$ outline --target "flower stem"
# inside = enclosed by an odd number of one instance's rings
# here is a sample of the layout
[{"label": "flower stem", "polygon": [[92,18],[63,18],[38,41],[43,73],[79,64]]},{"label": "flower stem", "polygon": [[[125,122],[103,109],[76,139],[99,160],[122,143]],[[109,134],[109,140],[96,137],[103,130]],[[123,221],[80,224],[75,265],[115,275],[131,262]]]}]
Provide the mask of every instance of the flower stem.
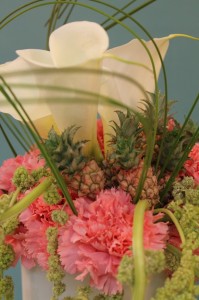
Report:
[{"label": "flower stem", "polygon": [[10,202],[9,207],[12,207],[16,201],[17,199],[18,194],[19,194],[21,189],[19,188],[17,188],[15,192],[13,194]]},{"label": "flower stem", "polygon": [[168,209],[164,208],[158,208],[160,209],[156,209],[155,208],[154,213],[162,213],[160,212],[167,214],[170,218],[176,227],[177,230],[180,236],[180,237],[182,244],[184,244],[186,240],[184,234],[184,233],[177,219],[173,213]]},{"label": "flower stem", "polygon": [[143,200],[139,201],[135,208],[134,216],[133,231],[133,254],[134,258],[135,276],[135,283],[133,287],[133,298],[131,299],[138,300],[144,300],[145,294],[146,283],[145,264],[144,241],[143,243],[144,223],[144,214],[147,209],[148,209],[149,205],[148,201],[146,200]]},{"label": "flower stem", "polygon": [[20,213],[24,210],[35,200],[44,192],[49,188],[52,183],[52,178],[47,178],[35,188],[27,195],[17,203],[13,206],[7,209],[7,211],[3,213],[0,217],[0,222],[6,221],[9,218],[19,214]]}]

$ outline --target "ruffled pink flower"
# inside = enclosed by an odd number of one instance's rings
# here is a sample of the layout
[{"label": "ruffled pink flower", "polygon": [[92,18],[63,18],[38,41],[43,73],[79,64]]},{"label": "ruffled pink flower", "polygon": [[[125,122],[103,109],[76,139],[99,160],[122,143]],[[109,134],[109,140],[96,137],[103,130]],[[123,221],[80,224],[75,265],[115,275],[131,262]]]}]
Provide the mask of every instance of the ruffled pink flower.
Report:
[{"label": "ruffled pink flower", "polygon": [[3,190],[8,192],[9,193],[15,190],[15,187],[12,181],[13,176],[15,172],[18,167],[22,166],[26,167],[29,171],[32,171],[44,166],[45,164],[45,160],[39,157],[40,153],[38,149],[33,149],[32,151],[22,156],[18,156],[14,158],[11,158],[3,162],[3,164],[0,168],[0,190]]},{"label": "ruffled pink flower", "polygon": [[193,147],[189,154],[189,156],[194,162],[199,161],[199,143],[196,143]]},{"label": "ruffled pink flower", "polygon": [[[60,232],[58,252],[60,256],[64,269],[70,274],[81,273],[75,278],[82,281],[88,273],[90,277],[90,284],[108,294],[113,294],[122,290],[122,286],[116,279],[119,264],[124,254],[130,255],[131,254],[133,217],[135,206],[131,202],[131,197],[122,190],[111,189],[101,192],[98,196],[96,201],[92,202],[84,198],[79,198],[74,202],[78,211],[78,216],[73,215],[65,227],[61,228]],[[161,222],[155,223],[161,216],[159,215],[153,216],[152,210],[145,213],[144,230],[144,247],[147,249],[159,250],[164,248],[168,229],[167,224]]]},{"label": "ruffled pink flower", "polygon": [[35,266],[36,264],[33,258],[29,255],[28,250],[25,246],[26,231],[27,231],[23,225],[21,224],[17,229],[14,234],[6,236],[5,241],[8,244],[12,245],[13,249],[15,253],[15,260],[13,264],[14,267],[17,263],[20,258],[22,262],[25,267],[29,269]]},{"label": "ruffled pink flower", "polygon": [[20,216],[21,225],[18,228],[15,233],[6,237],[6,242],[12,245],[16,255],[14,264],[21,258],[22,263],[25,267],[29,269],[33,267],[37,264],[41,266],[42,269],[48,269],[48,259],[49,255],[47,251],[47,244],[46,231],[49,226],[47,223],[44,223],[39,220],[37,215],[32,215],[31,209],[26,209]]},{"label": "ruffled pink flower", "polygon": [[[169,228],[169,238],[168,243],[172,245],[180,250],[181,250],[182,243],[178,232],[175,226],[176,225],[170,225]],[[194,249],[194,254],[197,255],[199,255],[199,248],[195,250]]]},{"label": "ruffled pink flower", "polygon": [[173,131],[173,129],[174,129],[176,125],[174,119],[172,118],[170,118],[167,123],[167,130],[169,131]]},{"label": "ruffled pink flower", "polygon": [[101,150],[104,155],[104,137],[103,124],[101,119],[98,119],[97,122],[97,139]]},{"label": "ruffled pink flower", "polygon": [[[51,226],[56,226],[51,217],[52,211],[63,208],[63,201],[61,200],[59,204],[55,205],[49,205],[45,203],[42,196],[41,196],[33,202],[26,210],[21,213],[19,217],[20,225],[14,234],[7,236],[6,242],[12,245],[16,254],[15,264],[21,258],[23,265],[27,268],[33,268],[36,264],[40,265],[42,269],[48,269],[48,259],[49,255],[47,251],[47,245],[46,230]],[[64,210],[70,215],[71,211],[67,205]],[[29,191],[25,192],[28,193]]]},{"label": "ruffled pink flower", "polygon": [[192,176],[194,179],[196,184],[198,185],[199,183],[199,143],[196,143],[192,149],[189,154],[189,159],[185,162],[184,167],[186,171],[188,176]]}]

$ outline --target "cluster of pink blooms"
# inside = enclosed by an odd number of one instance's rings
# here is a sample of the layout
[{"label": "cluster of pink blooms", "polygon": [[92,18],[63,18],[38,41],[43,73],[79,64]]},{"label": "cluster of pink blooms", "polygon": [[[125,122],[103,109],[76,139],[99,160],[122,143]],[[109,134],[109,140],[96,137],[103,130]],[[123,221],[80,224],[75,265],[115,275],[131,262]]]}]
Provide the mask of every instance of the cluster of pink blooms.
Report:
[{"label": "cluster of pink blooms", "polygon": [[[66,210],[70,217],[68,222],[59,228],[58,251],[64,269],[71,274],[77,274],[77,280],[83,280],[87,274],[90,276],[90,281],[91,285],[106,293],[115,293],[122,289],[116,278],[118,267],[124,254],[128,255],[131,254],[133,217],[135,205],[131,203],[131,197],[122,190],[112,189],[101,192],[96,201],[92,202],[85,198],[79,198],[75,200],[75,205],[78,211],[78,216],[73,215],[67,206]],[[20,223],[14,234],[7,236],[6,242],[12,245],[16,254],[16,263],[20,257],[25,267],[31,268],[38,264],[44,269],[48,269],[48,259],[46,231],[49,226],[56,226],[51,218],[51,212],[55,209],[61,209],[63,206],[63,198],[58,205],[49,205],[45,203],[41,195],[37,200],[30,205],[19,217]],[[35,150],[26,155],[6,160],[0,169],[0,189],[4,192],[12,192],[15,188],[12,181],[13,175],[16,169],[20,166],[24,166],[30,171],[34,170],[44,165],[44,161],[39,157],[39,151]],[[166,223],[160,222],[156,222],[161,216],[161,214],[154,216],[152,211],[145,212],[144,227],[144,248],[149,249],[160,250],[165,247],[165,243],[168,237],[168,227]]]},{"label": "cluster of pink blooms", "polygon": [[199,143],[196,143],[189,154],[189,158],[186,162],[184,166],[186,170],[187,174],[188,175],[193,177],[197,185],[198,183],[199,185]]},{"label": "cluster of pink blooms", "polygon": [[[135,205],[131,203],[131,197],[122,190],[111,189],[101,192],[97,197],[96,201],[92,202],[87,199],[83,198],[76,199],[75,204],[78,211],[78,216],[72,215],[68,223],[60,229],[59,245],[58,250],[64,268],[68,273],[73,274],[79,273],[76,279],[83,280],[89,273],[91,286],[94,286],[108,294],[113,294],[122,289],[121,285],[117,282],[116,277],[118,268],[123,255],[131,255],[133,217]],[[149,249],[160,250],[164,248],[167,237],[168,228],[167,224],[162,222],[154,223],[161,218],[161,214],[154,216],[152,211],[146,211],[144,221],[144,245],[145,249]]]},{"label": "cluster of pink blooms", "polygon": [[[65,209],[69,215],[69,221],[64,225],[59,227],[58,236],[58,250],[63,268],[67,272],[71,274],[76,274],[76,280],[83,280],[88,274],[91,285],[108,294],[113,294],[122,290],[121,284],[117,281],[116,277],[119,265],[123,255],[132,255],[132,233],[135,205],[132,204],[130,195],[123,191],[118,189],[103,190],[97,198],[95,202],[83,197],[75,199],[74,202],[78,212],[78,216],[73,215],[67,206]],[[22,262],[27,268],[31,268],[38,264],[44,269],[48,269],[48,259],[46,231],[49,226],[56,226],[51,217],[51,212],[56,209],[60,209],[63,207],[64,199],[61,200],[59,204],[50,206],[44,202],[42,195],[37,200],[28,207],[19,217],[20,223],[14,234],[7,236],[6,242],[12,245],[16,254],[16,263],[20,257]],[[9,159],[4,162],[0,169],[0,189],[1,193],[10,193],[16,189],[12,181],[15,170],[20,166],[25,166],[30,172],[45,165],[45,161],[40,157],[38,149],[24,155]],[[160,221],[162,214],[154,215],[152,210],[145,212],[144,221],[144,249],[160,250],[164,249],[169,237],[168,224]],[[188,174],[194,178],[197,183],[199,183],[199,144],[196,144],[190,153],[189,159],[185,164],[185,168]]]}]

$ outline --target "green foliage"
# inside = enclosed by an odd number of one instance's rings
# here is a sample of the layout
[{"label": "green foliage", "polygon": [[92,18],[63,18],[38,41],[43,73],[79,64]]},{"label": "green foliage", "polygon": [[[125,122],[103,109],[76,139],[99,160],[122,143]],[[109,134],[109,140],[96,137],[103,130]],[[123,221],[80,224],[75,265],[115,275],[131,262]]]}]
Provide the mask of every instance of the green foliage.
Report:
[{"label": "green foliage", "polygon": [[11,245],[7,244],[6,244],[2,243],[4,244],[0,244],[0,270],[4,270],[3,271],[7,269],[11,266],[14,261],[15,258],[15,254],[13,249]]},{"label": "green foliage", "polygon": [[2,227],[4,234],[4,235],[11,234],[14,232],[17,227],[18,227],[19,223],[18,217],[11,217],[13,218],[9,218],[7,221],[3,222]]},{"label": "green foliage", "polygon": [[125,115],[122,111],[116,111],[119,121],[119,125],[113,121],[113,125],[111,126],[115,132],[115,134],[111,135],[111,139],[109,142],[111,149],[110,153],[108,155],[108,159],[109,163],[114,164],[114,168],[120,168],[128,170],[138,165],[139,163],[141,151],[138,141],[139,139],[139,133],[142,131],[139,127],[139,122],[136,116],[128,111]]},{"label": "green foliage", "polygon": [[53,212],[52,210],[51,216],[53,221],[61,225],[67,224],[66,223],[69,217],[67,213],[65,211],[61,210],[54,210]]},{"label": "green foliage", "polygon": [[3,299],[8,300],[14,300],[14,284],[12,278],[9,276],[5,276],[0,279],[0,298],[4,297],[3,298]]},{"label": "green foliage", "polygon": [[71,126],[64,130],[64,131],[61,135],[57,134],[53,128],[49,131],[48,138],[44,142],[48,152],[52,159],[55,163],[58,169],[65,174],[72,175],[76,172],[81,171],[85,164],[87,160],[83,153],[83,149],[87,141],[86,140],[74,142],[74,138],[76,133],[79,128],[75,126]]},{"label": "green foliage", "polygon": [[[145,250],[145,272],[148,279],[149,279],[151,275],[158,273],[161,273],[165,268],[166,264],[164,251],[161,251]],[[122,259],[119,267],[118,274],[117,278],[121,283],[129,285],[131,287],[135,283],[134,270],[135,272],[134,261],[134,257],[132,256],[128,256],[124,255]]]},{"label": "green foliage", "polygon": [[14,174],[13,178],[13,182],[15,185],[17,187],[23,190],[23,189],[26,190],[33,186],[35,183],[35,181],[33,177],[28,171],[25,167],[21,166],[22,167],[18,167]]},{"label": "green foliage", "polygon": [[52,282],[53,284],[53,295],[51,300],[58,300],[58,298],[65,290],[65,285],[62,281],[62,280],[65,275],[65,273],[61,265],[60,258],[59,260],[59,256],[57,253],[57,249],[58,243],[57,239],[58,233],[58,229],[55,227],[49,227],[46,232],[47,239],[48,241],[47,250],[50,255],[48,259],[48,267],[47,276],[48,280]]},{"label": "green foliage", "polygon": [[192,250],[187,249],[183,249],[181,258],[180,265],[176,271],[173,274],[171,278],[167,278],[164,287],[158,289],[154,298],[150,299],[153,300],[177,300],[175,299],[182,300],[180,299],[189,300],[195,300],[197,292],[195,288],[195,278],[194,273],[195,261],[193,258]]},{"label": "green foliage", "polygon": [[54,184],[52,184],[49,188],[49,189],[44,192],[43,198],[45,202],[49,205],[54,205],[59,203],[61,199],[61,195],[59,193],[56,185]]}]

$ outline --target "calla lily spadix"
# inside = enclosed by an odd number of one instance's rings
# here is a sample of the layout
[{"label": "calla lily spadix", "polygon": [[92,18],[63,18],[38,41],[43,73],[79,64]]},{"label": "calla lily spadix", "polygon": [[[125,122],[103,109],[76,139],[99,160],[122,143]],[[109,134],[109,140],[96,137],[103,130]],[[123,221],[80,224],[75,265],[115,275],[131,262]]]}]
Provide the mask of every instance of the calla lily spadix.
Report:
[{"label": "calla lily spadix", "polygon": [[[140,105],[140,100],[145,99],[146,92],[154,92],[155,86],[154,74],[151,61],[147,52],[139,40],[133,40],[126,44],[107,51],[109,40],[106,32],[99,24],[85,21],[68,23],[59,28],[52,33],[49,40],[49,51],[33,49],[23,50],[16,51],[19,57],[15,60],[4,64],[0,66],[0,73],[10,86],[36,126],[41,136],[45,137],[52,126],[60,132],[69,126],[74,125],[80,126],[79,135],[77,138],[90,140],[90,153],[96,145],[96,122],[97,112],[99,112],[103,120],[105,133],[110,132],[111,128],[109,125],[111,120],[114,120],[116,107],[104,104],[104,101],[98,103],[98,97],[92,96],[100,94],[114,99],[136,110]],[[151,41],[144,43],[150,52],[153,60],[157,77],[161,68],[161,62],[159,57],[157,51]],[[12,108],[3,95],[0,95],[0,111],[9,113],[19,120],[19,114]],[[169,44],[169,37],[154,40],[160,51],[162,58],[164,58]],[[115,72],[133,79],[135,84],[112,74],[111,72]],[[87,69],[94,70],[106,70],[110,71],[109,75],[98,72],[83,72]],[[34,88],[30,88],[30,83]],[[85,95],[84,91],[89,93]]]}]

